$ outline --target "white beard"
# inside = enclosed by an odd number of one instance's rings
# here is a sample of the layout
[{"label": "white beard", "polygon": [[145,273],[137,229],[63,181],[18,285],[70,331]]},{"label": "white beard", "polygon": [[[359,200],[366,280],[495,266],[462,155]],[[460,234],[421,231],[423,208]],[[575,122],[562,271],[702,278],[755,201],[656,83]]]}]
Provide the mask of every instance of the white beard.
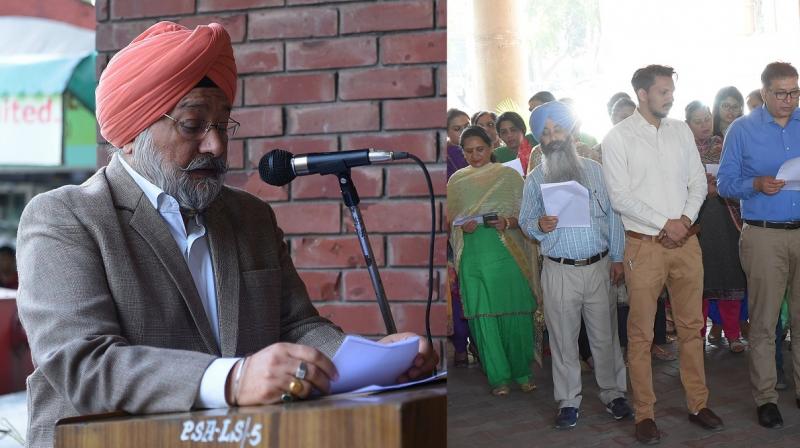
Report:
[{"label": "white beard", "polygon": [[[165,160],[160,150],[154,145],[151,130],[147,128],[137,136],[134,142],[134,149],[130,164],[136,171],[176,200],[181,208],[189,211],[202,212],[214,201],[221,191],[227,169],[227,163],[223,160],[206,155],[197,157],[185,168],[180,167]],[[189,171],[199,168],[215,168],[220,173],[215,177],[205,177],[198,180],[192,179]]]},{"label": "white beard", "polygon": [[543,158],[542,165],[545,183],[555,183],[571,181],[576,181],[582,185],[587,186],[581,163],[574,145],[571,141],[567,141],[563,148],[545,152],[543,145],[542,150],[542,154]]}]

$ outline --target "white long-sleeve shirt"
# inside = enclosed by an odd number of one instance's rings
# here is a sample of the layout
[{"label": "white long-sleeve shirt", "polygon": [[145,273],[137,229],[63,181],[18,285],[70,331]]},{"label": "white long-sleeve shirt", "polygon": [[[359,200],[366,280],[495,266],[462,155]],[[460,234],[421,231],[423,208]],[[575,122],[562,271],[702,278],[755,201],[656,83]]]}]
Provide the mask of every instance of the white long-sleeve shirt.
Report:
[{"label": "white long-sleeve shirt", "polygon": [[603,174],[613,208],[620,213],[625,229],[648,235],[657,235],[669,219],[677,219],[684,215],[695,221],[707,194],[707,185],[704,168],[691,131],[687,124],[679,120],[663,118],[658,128],[647,122],[637,109],[632,115],[618,124],[607,134],[602,143]]}]

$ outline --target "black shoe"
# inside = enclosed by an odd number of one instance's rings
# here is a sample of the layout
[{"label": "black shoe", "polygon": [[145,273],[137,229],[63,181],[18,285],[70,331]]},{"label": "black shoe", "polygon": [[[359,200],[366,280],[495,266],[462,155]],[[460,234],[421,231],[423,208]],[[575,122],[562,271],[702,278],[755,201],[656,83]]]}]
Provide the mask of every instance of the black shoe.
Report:
[{"label": "black shoe", "polygon": [[783,425],[783,420],[776,403],[767,403],[757,407],[758,422],[762,426],[769,428],[781,428]]},{"label": "black shoe", "polygon": [[620,397],[613,400],[606,405],[607,412],[611,414],[615,420],[620,420],[629,416],[633,415],[633,412],[629,405],[627,401],[624,397]]}]

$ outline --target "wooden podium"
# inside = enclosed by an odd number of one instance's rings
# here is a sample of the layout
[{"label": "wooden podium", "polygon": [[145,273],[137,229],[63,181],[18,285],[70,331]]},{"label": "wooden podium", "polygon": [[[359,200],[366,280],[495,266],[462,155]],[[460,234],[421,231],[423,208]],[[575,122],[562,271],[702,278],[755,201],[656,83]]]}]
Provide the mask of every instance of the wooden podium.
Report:
[{"label": "wooden podium", "polygon": [[437,383],[397,391],[365,396],[335,397],[279,405],[198,411],[182,413],[133,416],[116,414],[109,416],[84,416],[60,420],[56,427],[55,448],[198,447],[315,447],[446,448],[446,383]]}]

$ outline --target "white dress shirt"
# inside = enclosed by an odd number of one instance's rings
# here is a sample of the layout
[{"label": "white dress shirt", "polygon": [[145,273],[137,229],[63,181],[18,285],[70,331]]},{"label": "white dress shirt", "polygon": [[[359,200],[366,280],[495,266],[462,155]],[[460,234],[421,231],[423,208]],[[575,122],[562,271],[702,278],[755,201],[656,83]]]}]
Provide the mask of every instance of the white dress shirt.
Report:
[{"label": "white dress shirt", "polygon": [[[191,273],[195,285],[202,302],[218,347],[220,346],[219,323],[214,271],[203,216],[198,214],[187,222],[185,226],[178,202],[171,196],[136,172],[119,154],[121,164],[142,190],[145,196],[166,222],[172,236],[182,253]],[[225,398],[225,384],[230,370],[240,358],[218,358],[209,365],[202,378],[195,404],[197,408],[207,408],[228,407]]]},{"label": "white dress shirt", "polygon": [[657,235],[669,219],[678,219],[684,214],[694,223],[707,194],[707,185],[704,168],[691,131],[687,124],[675,119],[663,118],[658,128],[646,121],[637,108],[632,115],[612,128],[602,142],[603,173],[612,205],[620,214],[626,230],[649,235]]}]

